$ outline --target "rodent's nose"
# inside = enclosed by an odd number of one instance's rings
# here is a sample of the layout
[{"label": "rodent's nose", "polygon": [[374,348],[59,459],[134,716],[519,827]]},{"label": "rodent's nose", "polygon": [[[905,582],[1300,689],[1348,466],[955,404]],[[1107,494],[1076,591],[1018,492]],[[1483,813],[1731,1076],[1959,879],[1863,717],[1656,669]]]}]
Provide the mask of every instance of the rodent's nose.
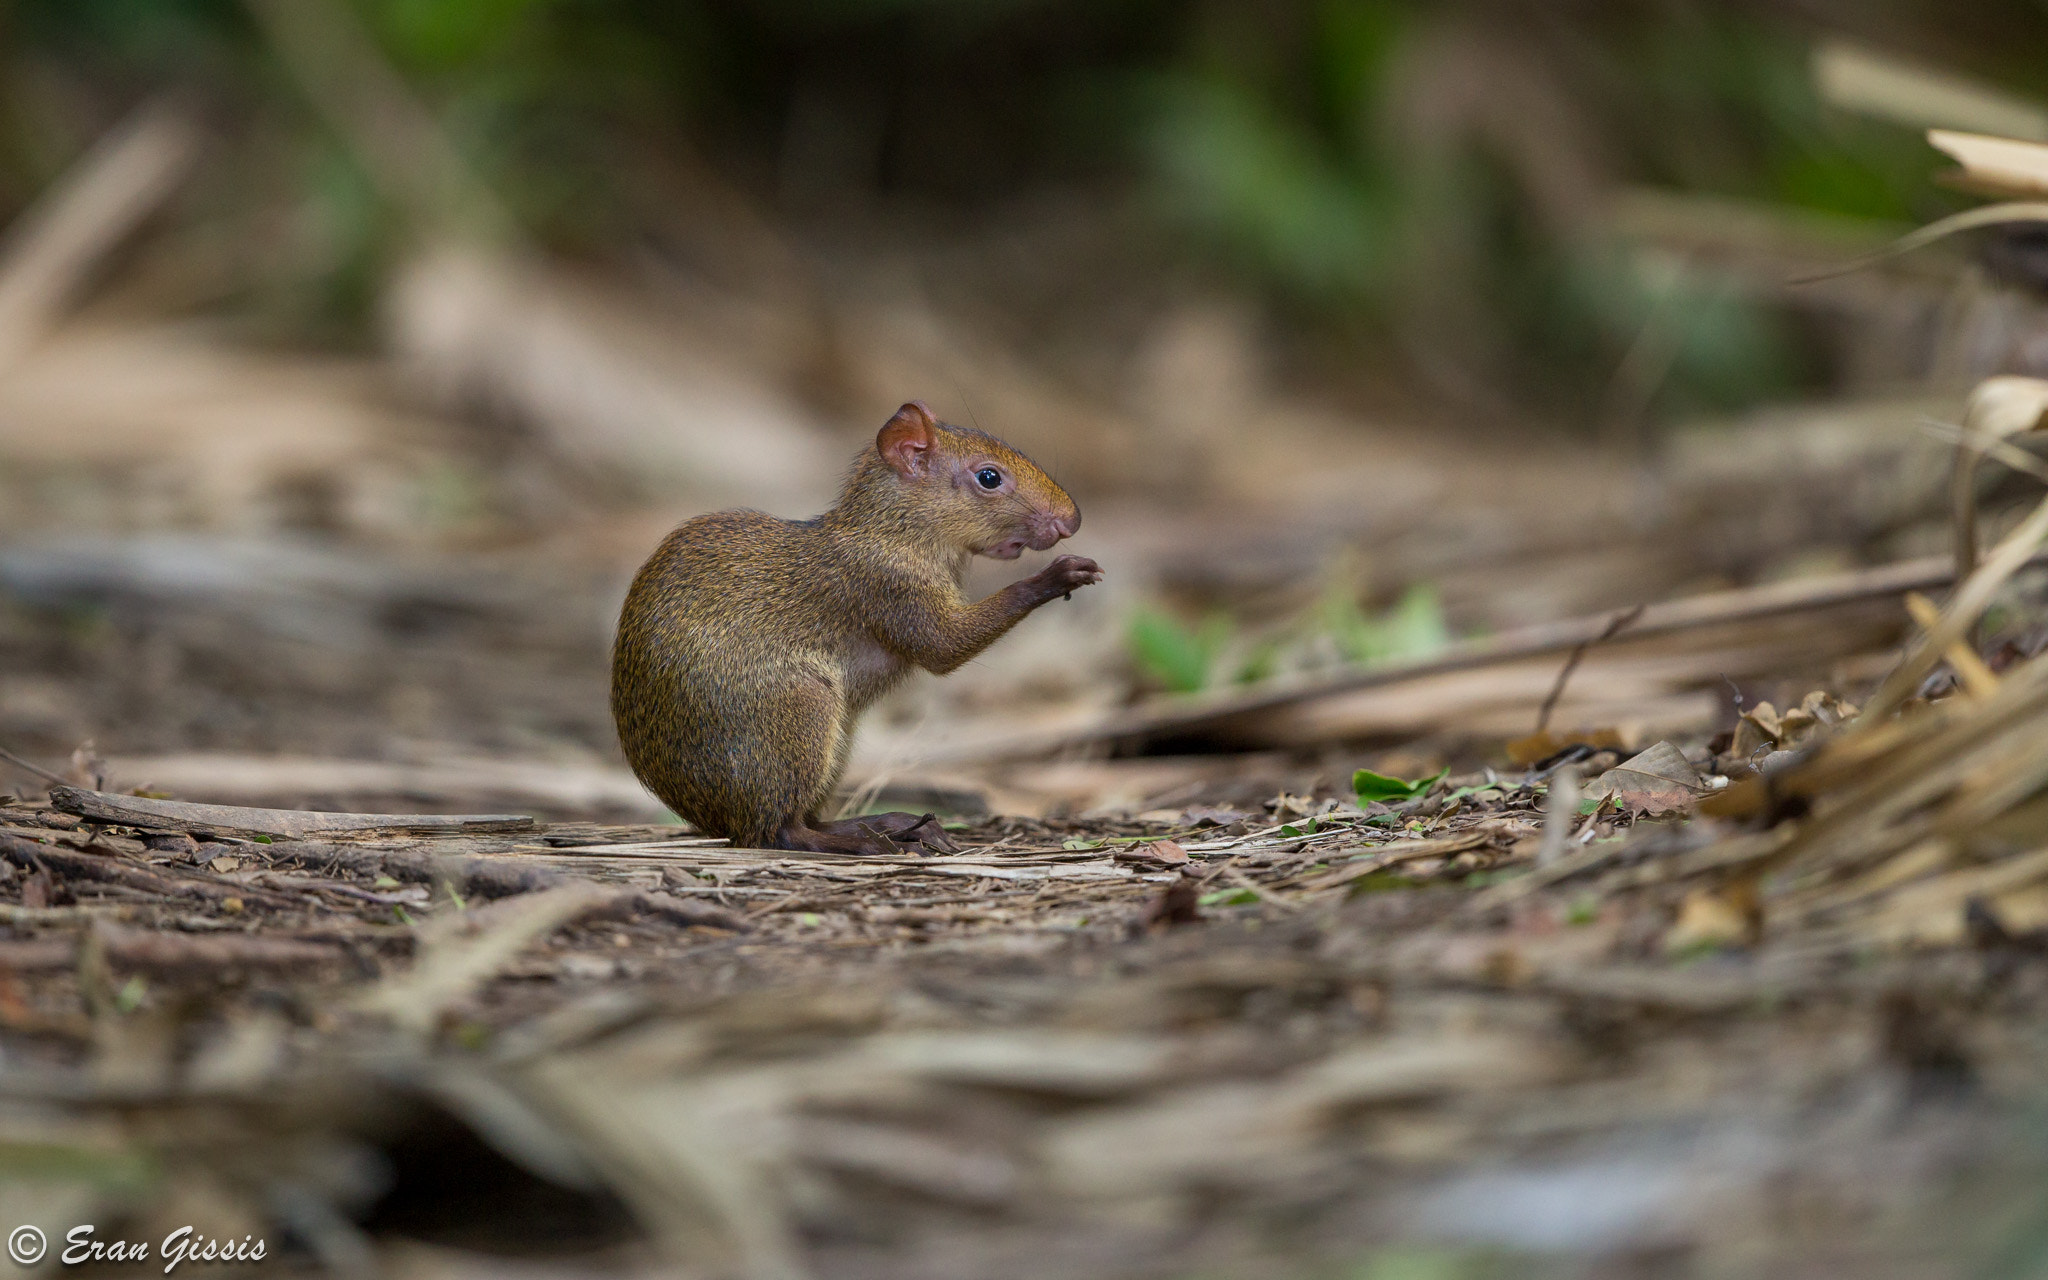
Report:
[{"label": "rodent's nose", "polygon": [[1070,537],[1079,526],[1079,515],[1077,510],[1062,514],[1056,514],[1040,510],[1031,516],[1030,525],[1031,533],[1030,544],[1033,550],[1046,550],[1065,538]]}]

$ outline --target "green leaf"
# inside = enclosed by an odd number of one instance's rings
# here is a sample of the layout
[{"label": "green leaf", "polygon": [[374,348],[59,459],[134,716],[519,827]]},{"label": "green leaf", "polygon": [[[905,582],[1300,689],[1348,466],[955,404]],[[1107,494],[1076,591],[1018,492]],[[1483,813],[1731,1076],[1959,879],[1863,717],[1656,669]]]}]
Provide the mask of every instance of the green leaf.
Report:
[{"label": "green leaf", "polygon": [[259,834],[252,837],[253,841],[257,843],[268,844],[273,843],[273,837]]},{"label": "green leaf", "polygon": [[1280,834],[1289,838],[1299,838],[1303,836],[1305,832],[1295,826],[1291,825],[1283,825],[1280,830]]},{"label": "green leaf", "polygon": [[1347,898],[1373,893],[1418,887],[1425,882],[1390,870],[1383,870],[1366,874],[1350,882],[1347,888]]},{"label": "green leaf", "polygon": [[1365,769],[1359,769],[1354,773],[1353,784],[1361,806],[1375,802],[1399,802],[1417,797],[1428,791],[1433,785],[1447,776],[1449,770],[1448,765],[1436,775],[1410,782]]},{"label": "green leaf", "polygon": [[1231,888],[1211,891],[1198,897],[1198,905],[1209,906],[1249,905],[1259,902],[1258,895],[1249,888]]},{"label": "green leaf", "polygon": [[1071,851],[1083,851],[1096,849],[1102,846],[1101,841],[1072,836],[1063,842],[1062,848]]},{"label": "green leaf", "polygon": [[132,1013],[142,1004],[147,995],[148,985],[140,975],[130,977],[115,995],[115,1008],[122,1013]]},{"label": "green leaf", "polygon": [[1376,617],[1366,615],[1348,589],[1338,588],[1325,597],[1323,607],[1324,623],[1339,650],[1350,661],[1366,666],[1429,656],[1447,647],[1451,638],[1435,588],[1425,583],[1411,586],[1391,609]]},{"label": "green leaf", "polygon": [[373,881],[373,888],[383,890],[397,889],[401,886],[401,882],[387,874],[379,873]]},{"label": "green leaf", "polygon": [[1253,685],[1269,679],[1278,673],[1282,647],[1279,641],[1270,639],[1253,645],[1246,654],[1238,667],[1234,681],[1241,685]]},{"label": "green leaf", "polygon": [[1476,889],[1515,879],[1527,872],[1522,868],[1506,868],[1492,871],[1476,871],[1467,876],[1460,882],[1463,887]]},{"label": "green leaf", "polygon": [[1128,640],[1134,660],[1146,678],[1172,692],[1185,693],[1197,692],[1209,685],[1215,662],[1231,639],[1232,627],[1227,617],[1212,613],[1198,628],[1190,628],[1166,613],[1153,609],[1140,610],[1131,622]]}]

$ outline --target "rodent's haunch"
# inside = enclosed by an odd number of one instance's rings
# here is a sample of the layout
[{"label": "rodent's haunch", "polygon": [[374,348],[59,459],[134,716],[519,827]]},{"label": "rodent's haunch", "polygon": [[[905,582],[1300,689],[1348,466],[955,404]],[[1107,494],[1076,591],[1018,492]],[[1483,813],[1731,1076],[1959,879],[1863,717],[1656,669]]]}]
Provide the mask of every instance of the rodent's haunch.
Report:
[{"label": "rodent's haunch", "polygon": [[623,751],[639,779],[672,810],[705,832],[746,846],[846,852],[893,852],[905,846],[951,849],[934,816],[897,813],[828,822],[822,818],[845,768],[856,720],[869,705],[917,666],[942,675],[970,660],[1038,606],[1102,578],[1094,561],[1070,555],[980,601],[967,601],[961,585],[972,555],[1014,560],[1026,548],[1044,550],[1077,531],[1081,514],[1069,495],[1031,461],[985,432],[938,422],[922,403],[912,401],[897,412],[856,460],[835,506],[813,520],[791,521],[744,509],[693,518],[672,532],[639,571],[625,600],[613,656],[611,704]]}]

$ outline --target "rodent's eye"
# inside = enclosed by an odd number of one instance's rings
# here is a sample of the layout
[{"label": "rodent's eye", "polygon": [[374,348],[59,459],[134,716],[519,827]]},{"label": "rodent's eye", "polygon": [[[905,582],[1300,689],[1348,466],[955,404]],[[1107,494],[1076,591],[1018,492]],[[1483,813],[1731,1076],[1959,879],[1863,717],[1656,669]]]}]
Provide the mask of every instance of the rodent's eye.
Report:
[{"label": "rodent's eye", "polygon": [[986,490],[995,490],[1001,486],[1003,478],[1001,472],[993,467],[984,467],[975,472],[975,478],[982,488]]}]

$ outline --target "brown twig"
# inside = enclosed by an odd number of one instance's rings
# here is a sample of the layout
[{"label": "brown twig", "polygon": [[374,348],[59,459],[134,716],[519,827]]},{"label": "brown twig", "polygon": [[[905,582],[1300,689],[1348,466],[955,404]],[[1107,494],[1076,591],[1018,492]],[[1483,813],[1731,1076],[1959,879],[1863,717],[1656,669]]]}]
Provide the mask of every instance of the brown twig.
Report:
[{"label": "brown twig", "polygon": [[1600,633],[1576,645],[1566,660],[1541,705],[1533,733],[1540,735],[1546,731],[1551,716],[1577,666],[1590,649],[1610,639],[1639,619],[1647,608],[1647,604],[1638,604],[1632,608],[1616,613]]},{"label": "brown twig", "polygon": [[1346,865],[1304,879],[1292,878],[1281,883],[1304,892],[1317,892],[1342,886],[1362,877],[1406,863],[1433,858],[1447,858],[1484,848],[1494,839],[1489,831],[1469,831],[1458,835],[1415,841],[1403,841],[1383,846],[1368,856],[1359,858]]},{"label": "brown twig", "polygon": [[0,759],[37,776],[47,782],[57,786],[70,786],[69,780],[53,772],[36,765],[4,748],[0,748]]},{"label": "brown twig", "polygon": [[2036,223],[2048,221],[2048,202],[2008,202],[1969,210],[1940,219],[1903,236],[1884,248],[1858,257],[1830,270],[1795,278],[1786,282],[1795,286],[1822,282],[1861,271],[1869,267],[1916,250],[1963,231],[2014,223]]}]

